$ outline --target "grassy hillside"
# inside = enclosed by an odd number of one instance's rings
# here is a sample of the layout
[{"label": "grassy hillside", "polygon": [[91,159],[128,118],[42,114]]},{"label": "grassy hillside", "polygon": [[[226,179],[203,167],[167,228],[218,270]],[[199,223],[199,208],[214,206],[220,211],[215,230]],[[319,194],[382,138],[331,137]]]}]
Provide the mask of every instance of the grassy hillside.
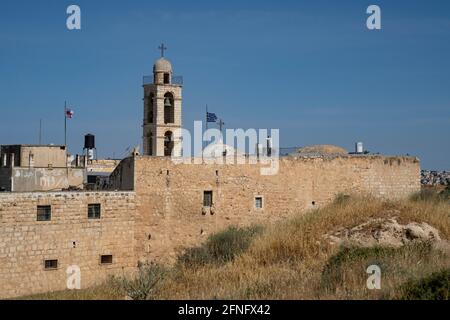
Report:
[{"label": "grassy hillside", "polygon": [[[450,282],[450,258],[446,241],[441,241],[440,246],[431,243],[414,241],[398,248],[376,246],[362,247],[349,244],[337,245],[330,242],[324,235],[340,228],[354,227],[377,218],[395,217],[398,223],[425,222],[439,230],[440,236],[443,240],[450,238],[450,202],[448,194],[437,195],[429,190],[408,200],[396,202],[385,202],[370,198],[356,198],[338,197],[335,202],[324,208],[315,210],[269,226],[253,226],[245,229],[231,228],[210,237],[202,246],[188,249],[179,258],[175,266],[166,267],[155,265],[143,266],[137,279],[112,279],[99,287],[73,292],[67,291],[29,297],[35,299],[123,299],[126,295],[136,299],[354,299],[448,299]],[[365,272],[369,265],[379,265],[382,273],[380,290],[368,290],[365,284],[369,275]]]}]

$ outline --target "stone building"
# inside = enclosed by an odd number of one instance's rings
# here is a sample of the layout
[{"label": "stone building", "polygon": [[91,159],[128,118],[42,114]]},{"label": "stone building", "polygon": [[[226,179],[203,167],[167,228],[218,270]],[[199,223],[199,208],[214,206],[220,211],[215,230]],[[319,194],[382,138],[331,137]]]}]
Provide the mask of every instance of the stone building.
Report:
[{"label": "stone building", "polygon": [[[0,298],[66,289],[72,270],[80,270],[82,288],[97,284],[111,274],[121,275],[136,272],[139,263],[152,261],[171,263],[184,248],[198,244],[210,234],[231,225],[244,225],[270,222],[326,205],[339,194],[358,194],[390,199],[404,198],[420,189],[420,164],[417,158],[407,156],[353,155],[342,152],[326,155],[310,152],[301,152],[278,159],[279,171],[273,175],[261,175],[261,169],[268,165],[258,157],[254,163],[244,154],[226,155],[244,160],[223,164],[194,159],[189,162],[174,162],[173,151],[180,140],[176,133],[181,127],[181,82],[174,80],[171,63],[164,57],[155,62],[153,78],[144,82],[143,156],[136,152],[119,163],[100,161],[92,164],[92,173],[103,169],[112,172],[108,180],[108,191],[89,191],[43,192],[54,187],[31,186],[34,192],[22,192],[16,188],[22,177],[27,177],[29,182],[52,177],[57,168],[67,171],[65,150],[55,146],[49,146],[44,153],[50,155],[48,159],[34,156],[44,149],[25,146],[11,146],[2,148],[0,179],[9,192],[0,192]],[[209,153],[220,158],[223,145]]]},{"label": "stone building", "polygon": [[22,192],[43,191],[56,191],[71,188],[82,188],[85,180],[85,172],[82,168],[69,166],[68,161],[67,154],[65,146],[48,145],[9,145],[7,146],[1,146],[0,161],[0,191]]}]

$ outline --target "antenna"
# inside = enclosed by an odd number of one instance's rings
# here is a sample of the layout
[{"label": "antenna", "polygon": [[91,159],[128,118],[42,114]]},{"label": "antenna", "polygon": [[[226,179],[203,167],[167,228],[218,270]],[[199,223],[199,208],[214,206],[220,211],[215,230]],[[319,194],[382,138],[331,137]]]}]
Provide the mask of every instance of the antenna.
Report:
[{"label": "antenna", "polygon": [[42,145],[42,119],[40,119],[39,126],[39,145]]}]

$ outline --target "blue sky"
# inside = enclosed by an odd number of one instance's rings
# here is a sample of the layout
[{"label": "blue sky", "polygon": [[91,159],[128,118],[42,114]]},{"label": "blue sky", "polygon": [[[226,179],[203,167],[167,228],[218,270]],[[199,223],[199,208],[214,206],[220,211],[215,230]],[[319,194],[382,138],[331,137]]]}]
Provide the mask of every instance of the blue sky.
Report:
[{"label": "blue sky", "polygon": [[[38,143],[39,118],[44,120],[44,143],[63,144],[63,106],[66,99],[75,109],[75,118],[69,122],[69,148],[72,153],[81,152],[84,133],[96,134],[99,155],[103,157],[124,156],[126,148],[141,143],[142,103],[142,76],[151,73],[154,60],[159,57],[158,46],[163,40],[169,49],[165,55],[173,62],[174,73],[184,77],[183,119],[185,128],[192,129],[194,120],[203,120],[206,104],[224,120],[228,128],[280,128],[281,146],[287,147],[319,144],[336,144],[352,150],[355,141],[363,141],[367,150],[388,154],[416,154],[426,169],[450,169],[450,1],[444,1],[206,1],[48,1],[3,0],[0,5],[0,144]],[[380,5],[382,12],[382,31],[369,31],[366,27],[366,8],[371,4]],[[82,12],[82,31],[66,30],[66,8],[71,4],[80,5]]]}]

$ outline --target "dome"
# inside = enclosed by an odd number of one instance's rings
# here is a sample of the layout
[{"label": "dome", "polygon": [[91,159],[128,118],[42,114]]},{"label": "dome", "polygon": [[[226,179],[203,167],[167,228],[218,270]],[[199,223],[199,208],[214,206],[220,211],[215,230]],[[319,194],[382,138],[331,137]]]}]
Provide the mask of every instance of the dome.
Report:
[{"label": "dome", "polygon": [[314,146],[309,146],[303,147],[298,149],[294,154],[310,154],[329,155],[339,155],[348,154],[348,151],[341,147],[332,145],[312,145]]},{"label": "dome", "polygon": [[172,73],[172,66],[170,62],[163,57],[156,61],[154,65],[153,70],[154,73],[161,72],[168,73]]}]

